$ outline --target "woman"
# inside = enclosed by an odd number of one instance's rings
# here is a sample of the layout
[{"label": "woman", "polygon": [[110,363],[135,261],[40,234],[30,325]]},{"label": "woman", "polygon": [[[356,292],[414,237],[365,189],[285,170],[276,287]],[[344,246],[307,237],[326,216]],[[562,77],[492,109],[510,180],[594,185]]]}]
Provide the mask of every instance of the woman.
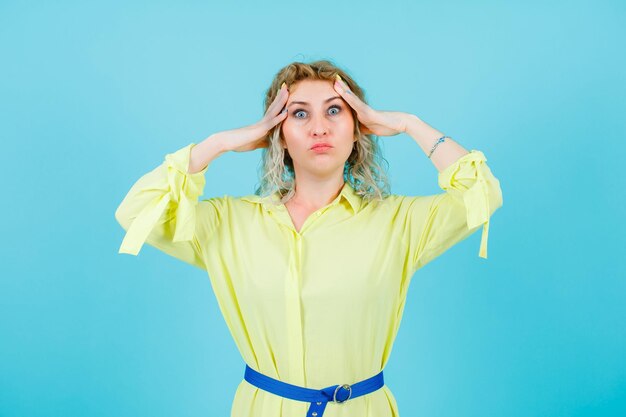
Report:
[{"label": "woman", "polygon": [[[136,181],[118,208],[115,216],[127,233],[119,253],[137,254],[144,241],[168,254],[207,271],[223,316],[246,363],[244,378],[236,389],[231,416],[310,416],[398,416],[397,403],[382,377],[402,316],[407,291],[414,272],[483,226],[479,255],[485,259],[489,218],[503,203],[499,181],[492,174],[481,151],[468,151],[412,114],[375,110],[366,103],[362,89],[343,71],[327,60],[308,63],[292,63],[279,71],[266,95],[264,118],[250,126],[213,134],[197,145],[192,143],[167,156],[162,164]],[[439,172],[438,182],[444,193],[427,196],[388,195],[386,177],[377,160],[381,158],[375,136],[391,136],[406,133],[415,140]],[[198,201],[204,190],[206,169],[215,158],[227,151],[249,151],[264,147],[261,185],[253,195],[215,197]]]}]

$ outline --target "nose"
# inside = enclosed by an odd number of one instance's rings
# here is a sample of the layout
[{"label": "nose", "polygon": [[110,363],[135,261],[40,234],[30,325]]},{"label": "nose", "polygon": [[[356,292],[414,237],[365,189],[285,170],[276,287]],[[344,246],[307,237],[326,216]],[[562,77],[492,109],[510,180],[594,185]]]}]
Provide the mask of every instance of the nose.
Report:
[{"label": "nose", "polygon": [[328,134],[327,120],[323,116],[317,116],[312,118],[311,129],[311,134],[315,137],[324,136]]}]

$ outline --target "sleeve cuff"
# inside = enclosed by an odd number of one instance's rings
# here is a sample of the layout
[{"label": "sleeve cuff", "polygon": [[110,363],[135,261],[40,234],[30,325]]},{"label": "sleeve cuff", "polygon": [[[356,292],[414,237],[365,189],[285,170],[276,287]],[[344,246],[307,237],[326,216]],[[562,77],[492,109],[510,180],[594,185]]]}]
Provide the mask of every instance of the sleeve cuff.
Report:
[{"label": "sleeve cuff", "polygon": [[172,242],[188,241],[193,238],[196,220],[196,208],[199,197],[202,193],[205,185],[205,176],[208,166],[196,173],[187,173],[191,150],[196,143],[192,143],[174,152],[165,156],[164,168],[167,174],[166,180],[156,186],[161,188],[163,192],[146,206],[133,221],[128,229],[118,252],[137,255],[150,234],[164,213],[171,201],[175,202],[175,230]]},{"label": "sleeve cuff", "polygon": [[438,184],[444,190],[450,193],[456,198],[461,198],[466,209],[467,225],[469,229],[483,225],[483,228],[478,256],[487,260],[487,249],[490,213],[488,187],[484,175],[486,157],[481,151],[476,150],[472,150],[463,156],[440,172],[438,178]]}]

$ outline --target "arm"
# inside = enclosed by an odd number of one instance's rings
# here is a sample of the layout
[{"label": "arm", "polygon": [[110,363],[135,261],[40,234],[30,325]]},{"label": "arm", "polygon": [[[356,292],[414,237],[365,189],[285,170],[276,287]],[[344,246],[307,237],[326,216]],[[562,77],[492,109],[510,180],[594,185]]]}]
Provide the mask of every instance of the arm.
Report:
[{"label": "arm", "polygon": [[[116,221],[127,231],[118,252],[137,255],[145,242],[170,255],[201,268],[205,268],[201,250],[201,242],[213,233],[220,223],[223,212],[224,199],[214,198],[198,202],[198,197],[202,195],[205,183],[204,176],[211,161],[223,153],[220,136],[212,135],[197,145],[192,143],[166,156],[164,161],[156,168],[143,176],[135,182],[115,212]],[[201,171],[196,168],[202,166]]]},{"label": "arm", "polygon": [[197,173],[200,171],[206,170],[207,167],[213,160],[229,150],[226,146],[225,132],[219,132],[208,137],[200,143],[192,148],[189,161],[188,171],[191,175]]},{"label": "arm", "polygon": [[[421,267],[453,245],[473,233],[480,225],[484,225],[479,256],[487,258],[487,242],[489,219],[492,213],[502,205],[502,195],[498,180],[492,175],[486,164],[486,159],[482,152],[473,150],[469,152],[452,140],[448,139],[437,147],[430,159],[439,171],[439,185],[445,192],[434,196],[416,197],[399,196],[396,219],[400,219],[404,237],[408,242],[408,260],[415,269]],[[417,116],[402,112],[374,110],[359,97],[350,91],[350,86],[337,75],[338,79],[334,84],[334,88],[349,105],[355,110],[363,133],[381,136],[391,136],[404,132],[409,134],[428,156],[431,146],[444,134],[422,122]]]},{"label": "arm", "polygon": [[[406,212],[407,219],[406,223],[410,260],[415,269],[419,269],[457,243],[470,236],[482,225],[483,231],[479,252],[480,257],[487,258],[487,245],[490,217],[503,203],[502,192],[499,181],[493,174],[486,163],[487,159],[481,151],[475,150],[468,151],[450,139],[439,144],[430,159],[439,171],[438,184],[444,193],[428,196],[404,197],[401,204]],[[432,146],[442,133],[423,122],[415,116],[409,115],[406,132],[414,139],[427,155]]]},{"label": "arm", "polygon": [[[406,114],[406,133],[410,135],[421,148],[427,156],[430,152],[431,148],[440,137],[444,136],[444,134],[426,123],[413,114]],[[444,142],[439,144],[431,156],[431,160],[439,172],[440,172],[463,156],[469,152],[450,138],[446,138]]]},{"label": "arm", "polygon": [[213,198],[198,202],[198,198],[202,194],[205,183],[204,175],[211,161],[223,153],[229,151],[244,152],[268,146],[267,133],[279,123],[284,120],[288,113],[279,111],[286,104],[288,93],[284,82],[261,120],[254,124],[213,134],[197,145],[191,144],[167,156],[161,165],[138,180],[132,187],[118,208],[115,214],[117,220],[127,233],[118,252],[137,255],[145,241],[171,255],[206,270],[202,253],[203,243],[213,235],[219,225],[225,222],[224,216],[228,215],[227,198]]}]

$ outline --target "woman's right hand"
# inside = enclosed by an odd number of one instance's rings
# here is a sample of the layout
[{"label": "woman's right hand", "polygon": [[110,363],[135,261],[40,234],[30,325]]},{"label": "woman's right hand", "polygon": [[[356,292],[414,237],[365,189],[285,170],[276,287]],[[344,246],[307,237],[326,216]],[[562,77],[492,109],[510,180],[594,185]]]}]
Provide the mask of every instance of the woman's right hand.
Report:
[{"label": "woman's right hand", "polygon": [[284,82],[279,93],[268,108],[263,118],[259,121],[251,125],[236,129],[220,132],[220,134],[224,148],[229,151],[244,152],[254,150],[260,148],[265,148],[269,146],[266,136],[269,130],[285,119],[288,113],[286,108],[283,112],[280,112],[283,108],[289,96],[289,92]]}]

